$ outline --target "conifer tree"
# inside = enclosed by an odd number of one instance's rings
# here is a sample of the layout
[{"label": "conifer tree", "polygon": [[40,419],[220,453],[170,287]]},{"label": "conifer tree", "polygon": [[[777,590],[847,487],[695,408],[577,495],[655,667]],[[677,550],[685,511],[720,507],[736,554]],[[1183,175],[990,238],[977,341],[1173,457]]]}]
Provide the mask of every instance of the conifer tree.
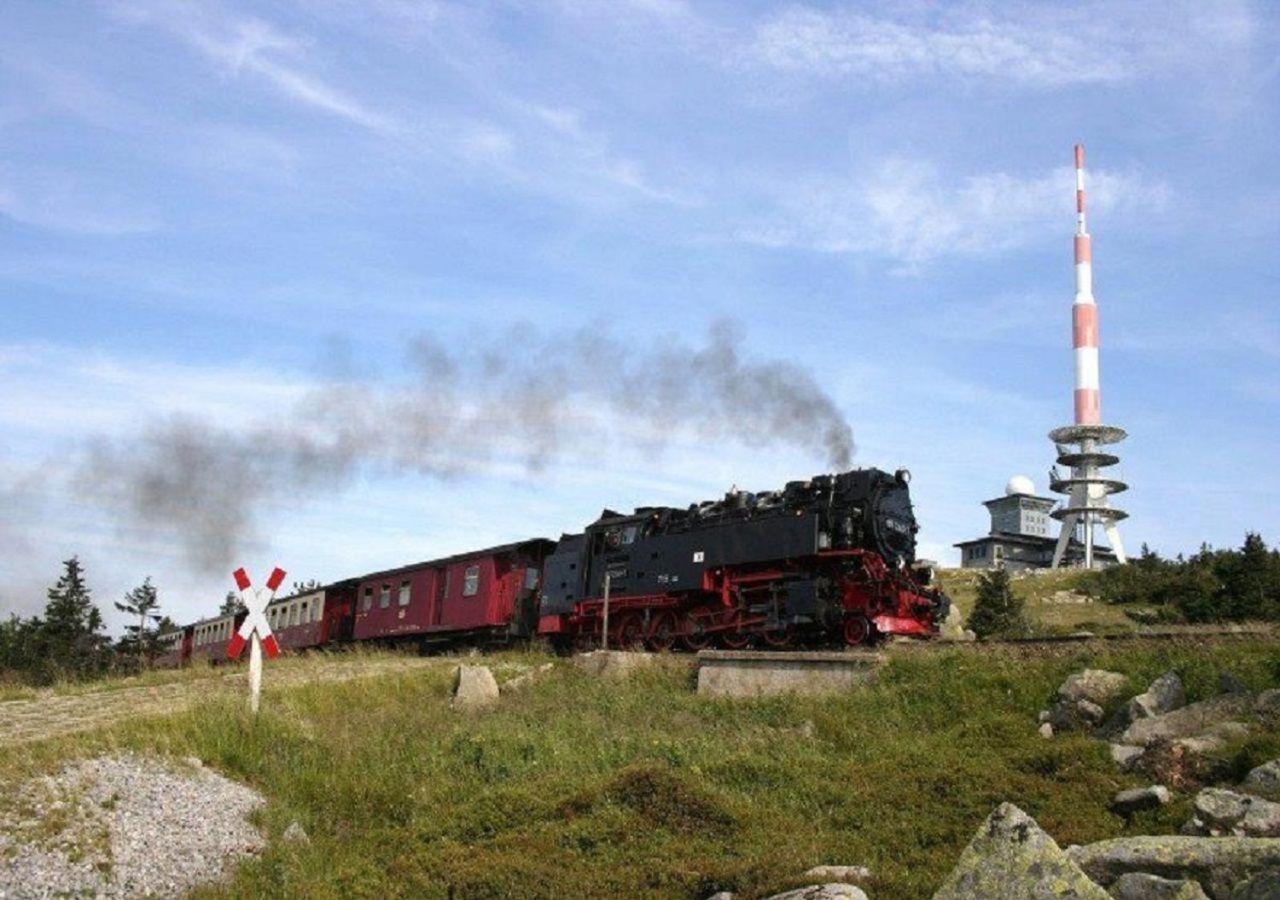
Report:
[{"label": "conifer tree", "polygon": [[158,649],[157,643],[158,631],[152,624],[159,621],[160,615],[157,611],[159,606],[157,590],[149,576],[143,582],[125,595],[124,602],[115,603],[116,609],[137,618],[137,624],[125,625],[125,636],[121,642],[121,651],[132,652],[138,656],[140,662],[154,658]]},{"label": "conifer tree", "polygon": [[237,614],[245,610],[246,608],[238,593],[234,591],[228,591],[219,609],[219,615],[226,615]]},{"label": "conifer tree", "polygon": [[974,608],[969,617],[967,627],[981,637],[999,634],[1017,634],[1027,631],[1023,611],[1023,601],[1012,593],[1009,574],[1002,566],[983,574],[977,583],[977,597]]},{"label": "conifer tree", "polygon": [[107,641],[106,635],[102,634],[103,624],[101,613],[92,602],[90,589],[85,581],[83,568],[76,556],[64,562],[64,572],[55,585],[47,591],[48,600],[40,630],[46,664],[52,668],[81,675],[101,670],[107,661],[103,652]]}]

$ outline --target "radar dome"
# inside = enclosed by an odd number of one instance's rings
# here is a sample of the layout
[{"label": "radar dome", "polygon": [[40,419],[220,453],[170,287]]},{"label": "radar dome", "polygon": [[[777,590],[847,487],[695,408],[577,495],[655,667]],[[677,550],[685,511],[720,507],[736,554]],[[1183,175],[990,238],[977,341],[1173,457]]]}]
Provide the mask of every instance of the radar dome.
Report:
[{"label": "radar dome", "polygon": [[1006,496],[1011,496],[1017,494],[1035,495],[1035,488],[1034,484],[1030,478],[1024,475],[1014,475],[1008,482],[1005,489]]}]

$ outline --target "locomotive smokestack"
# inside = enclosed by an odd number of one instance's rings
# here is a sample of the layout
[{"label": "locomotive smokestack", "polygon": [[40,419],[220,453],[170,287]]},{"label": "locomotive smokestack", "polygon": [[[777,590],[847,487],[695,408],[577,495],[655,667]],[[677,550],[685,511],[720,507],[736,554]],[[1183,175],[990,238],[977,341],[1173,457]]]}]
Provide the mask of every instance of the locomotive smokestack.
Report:
[{"label": "locomotive smokestack", "polygon": [[1092,290],[1091,239],[1087,231],[1084,180],[1084,147],[1078,143],[1074,149],[1076,177],[1077,226],[1074,241],[1076,292],[1072,309],[1074,362],[1074,422],[1079,425],[1096,425],[1100,423],[1099,340],[1097,306]]}]

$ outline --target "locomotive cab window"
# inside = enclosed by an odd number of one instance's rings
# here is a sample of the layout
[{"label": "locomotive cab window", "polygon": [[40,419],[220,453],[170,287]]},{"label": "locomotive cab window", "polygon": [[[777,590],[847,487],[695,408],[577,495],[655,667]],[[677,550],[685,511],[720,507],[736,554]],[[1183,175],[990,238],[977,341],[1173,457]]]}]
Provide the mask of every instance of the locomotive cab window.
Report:
[{"label": "locomotive cab window", "polygon": [[411,585],[409,580],[405,580],[400,583],[398,597],[398,605],[403,607],[410,605],[411,593]]},{"label": "locomotive cab window", "polygon": [[390,584],[382,584],[379,595],[379,608],[384,609],[388,608],[390,604]]},{"label": "locomotive cab window", "polygon": [[537,588],[539,580],[539,570],[534,567],[529,567],[525,569],[524,585],[524,589],[529,590],[533,590]]},{"label": "locomotive cab window", "polygon": [[462,595],[465,597],[475,596],[478,592],[480,575],[480,565],[474,565],[466,568],[464,575],[464,581]]},{"label": "locomotive cab window", "polygon": [[634,543],[638,530],[638,526],[634,524],[626,526],[622,529],[620,539],[621,545],[625,546]]}]

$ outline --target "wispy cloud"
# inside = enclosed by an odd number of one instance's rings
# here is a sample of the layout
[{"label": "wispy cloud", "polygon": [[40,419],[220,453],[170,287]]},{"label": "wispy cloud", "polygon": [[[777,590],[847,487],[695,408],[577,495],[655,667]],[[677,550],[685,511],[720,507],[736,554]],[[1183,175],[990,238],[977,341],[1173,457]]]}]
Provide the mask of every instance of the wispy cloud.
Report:
[{"label": "wispy cloud", "polygon": [[[888,257],[911,267],[945,256],[984,256],[1015,249],[1050,233],[1071,215],[1073,172],[1064,168],[1034,177],[998,172],[948,178],[932,163],[898,158],[885,161],[863,177],[815,179],[799,183],[775,183],[773,212],[740,228],[736,236],[743,241],[774,247],[798,247],[826,252],[867,254]],[[1154,212],[1165,207],[1170,191],[1163,183],[1138,175],[1096,170],[1089,181],[1091,210],[1104,215],[1117,210]]]},{"label": "wispy cloud", "polygon": [[1125,54],[1116,54],[1113,47],[1081,39],[1060,28],[1040,28],[973,15],[942,17],[937,22],[905,22],[848,11],[827,11],[801,6],[784,11],[759,25],[749,55],[778,70],[836,77],[854,75],[879,81],[925,76],[974,76],[1043,85],[1113,81],[1128,75],[1129,65]]},{"label": "wispy cloud", "polygon": [[159,227],[159,219],[155,214],[116,194],[112,189],[88,184],[74,173],[44,169],[27,171],[20,177],[0,167],[0,216],[27,225],[51,231],[80,235],[114,237],[150,232]]},{"label": "wispy cloud", "polygon": [[400,124],[392,117],[347,93],[300,65],[306,49],[302,42],[257,17],[222,14],[210,7],[172,0],[172,2],[130,3],[114,7],[123,19],[158,27],[186,42],[233,77],[248,75],[259,78],[288,99],[378,133],[393,134],[402,131]]}]

